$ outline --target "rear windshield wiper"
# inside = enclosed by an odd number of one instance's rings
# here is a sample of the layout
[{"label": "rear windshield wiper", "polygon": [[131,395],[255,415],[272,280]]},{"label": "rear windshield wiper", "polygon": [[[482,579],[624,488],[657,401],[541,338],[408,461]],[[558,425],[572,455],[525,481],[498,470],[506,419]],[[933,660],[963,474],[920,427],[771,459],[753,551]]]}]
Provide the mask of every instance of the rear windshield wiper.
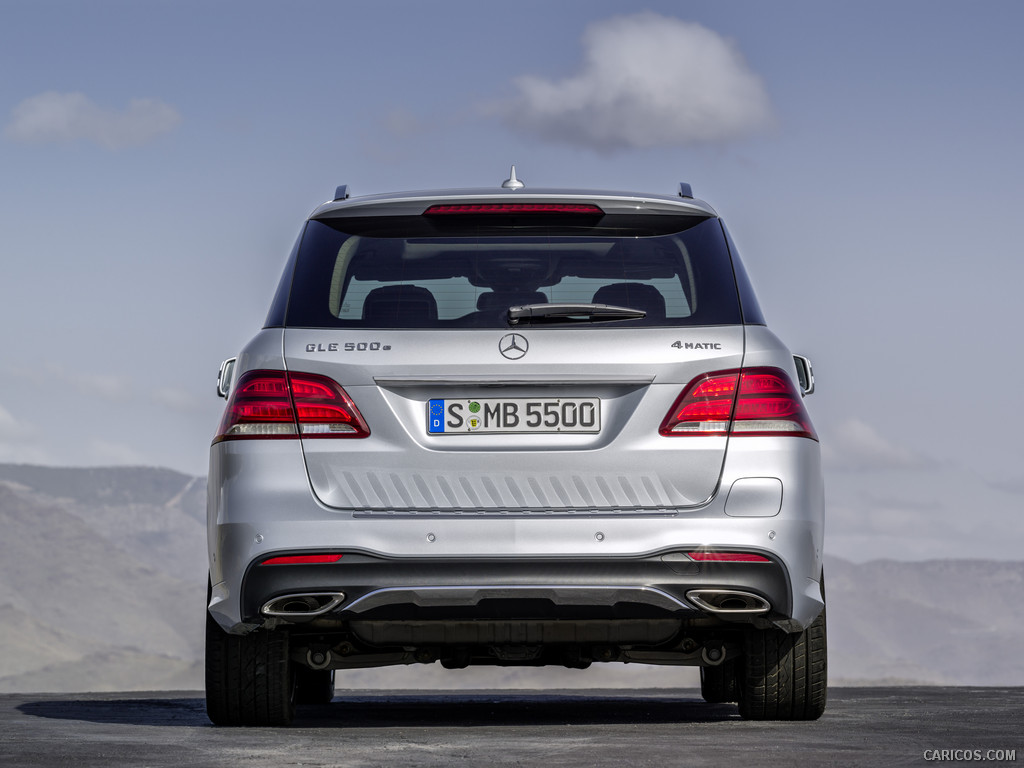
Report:
[{"label": "rear windshield wiper", "polygon": [[556,323],[588,323],[640,319],[646,316],[645,311],[625,307],[601,304],[543,303],[508,307],[508,321],[510,325]]}]

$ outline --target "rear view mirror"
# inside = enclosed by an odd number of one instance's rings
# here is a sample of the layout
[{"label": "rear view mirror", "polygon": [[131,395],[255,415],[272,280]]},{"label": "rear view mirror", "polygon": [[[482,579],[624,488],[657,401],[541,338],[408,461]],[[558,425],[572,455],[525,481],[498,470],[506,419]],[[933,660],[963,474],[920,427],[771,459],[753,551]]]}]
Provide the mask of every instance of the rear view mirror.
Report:
[{"label": "rear view mirror", "polygon": [[801,391],[804,396],[812,394],[815,389],[813,370],[810,360],[806,357],[798,355],[793,356],[795,362]]},{"label": "rear view mirror", "polygon": [[222,362],[218,376],[217,383],[217,395],[223,398],[227,398],[231,387],[235,365],[238,358],[230,358]]}]

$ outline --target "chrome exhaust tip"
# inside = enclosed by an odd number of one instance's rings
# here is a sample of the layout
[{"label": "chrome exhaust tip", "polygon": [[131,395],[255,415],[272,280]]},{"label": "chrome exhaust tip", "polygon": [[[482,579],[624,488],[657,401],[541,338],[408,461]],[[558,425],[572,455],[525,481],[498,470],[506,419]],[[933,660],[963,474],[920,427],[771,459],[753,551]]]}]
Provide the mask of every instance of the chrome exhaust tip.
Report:
[{"label": "chrome exhaust tip", "polygon": [[771,608],[770,603],[759,595],[739,590],[709,589],[698,589],[687,592],[686,596],[688,600],[702,610],[715,614],[726,615],[760,615],[768,612]]},{"label": "chrome exhaust tip", "polygon": [[339,606],[345,599],[344,593],[302,593],[279,596],[264,604],[261,610],[262,615],[276,618],[293,619],[313,618],[327,613]]}]

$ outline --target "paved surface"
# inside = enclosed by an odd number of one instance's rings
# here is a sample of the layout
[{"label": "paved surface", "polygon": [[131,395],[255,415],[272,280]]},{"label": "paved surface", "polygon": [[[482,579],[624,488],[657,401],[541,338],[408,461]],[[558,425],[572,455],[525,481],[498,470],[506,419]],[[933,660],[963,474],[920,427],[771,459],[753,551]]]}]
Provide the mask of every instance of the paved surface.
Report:
[{"label": "paved surface", "polygon": [[0,764],[5,768],[36,766],[112,767],[301,766],[572,766],[628,768],[683,766],[777,766],[919,765],[987,761],[989,765],[1024,765],[1024,688],[842,688],[829,691],[829,706],[822,720],[809,723],[753,723],[740,720],[734,705],[706,705],[693,690],[494,692],[344,692],[329,707],[300,709],[294,726],[286,729],[225,729],[209,726],[199,693],[166,694],[0,695]]}]

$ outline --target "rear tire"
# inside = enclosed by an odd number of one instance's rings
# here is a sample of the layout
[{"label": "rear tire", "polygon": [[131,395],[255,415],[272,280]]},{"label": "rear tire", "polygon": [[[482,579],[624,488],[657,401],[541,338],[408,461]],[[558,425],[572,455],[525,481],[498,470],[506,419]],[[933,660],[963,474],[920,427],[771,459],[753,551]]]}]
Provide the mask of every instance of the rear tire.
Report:
[{"label": "rear tire", "polygon": [[258,630],[242,636],[226,634],[207,612],[206,641],[206,697],[208,718],[217,726],[286,726],[292,721],[294,714],[294,683],[293,668],[289,658],[289,638],[287,632]]},{"label": "rear tire", "polygon": [[740,677],[739,710],[742,717],[753,720],[814,720],[819,718],[825,709],[827,694],[827,646],[825,609],[802,633],[789,634],[776,629],[749,630],[745,639],[745,652]]},{"label": "rear tire", "polygon": [[295,680],[295,703],[299,705],[312,705],[321,706],[330,704],[334,697],[335,689],[335,670],[315,670],[296,665],[294,670]]}]

